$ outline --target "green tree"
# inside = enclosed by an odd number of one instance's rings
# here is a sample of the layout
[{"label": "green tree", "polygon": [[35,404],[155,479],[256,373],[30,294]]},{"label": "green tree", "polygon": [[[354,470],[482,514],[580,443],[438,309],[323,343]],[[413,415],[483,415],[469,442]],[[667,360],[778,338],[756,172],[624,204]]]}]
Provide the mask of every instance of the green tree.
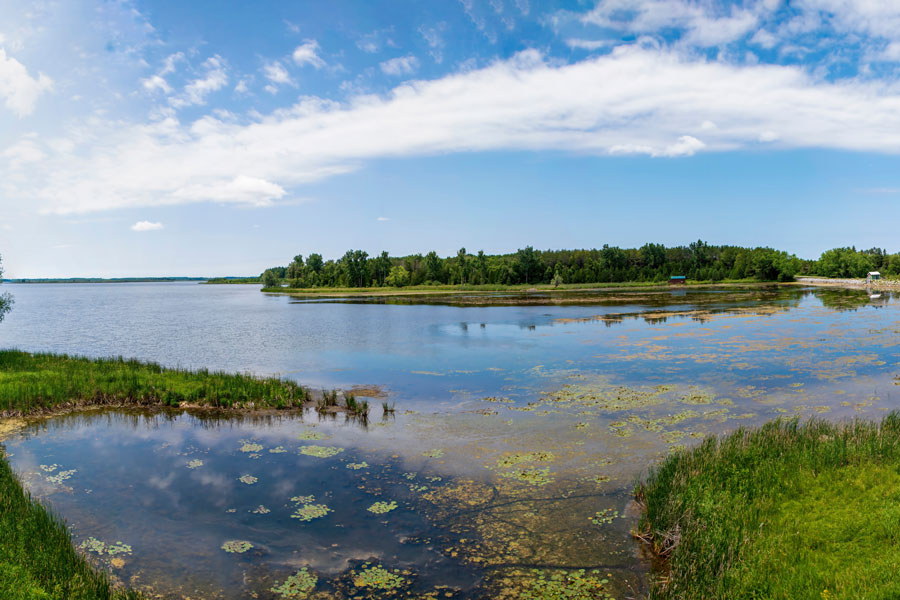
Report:
[{"label": "green tree", "polygon": [[317,253],[312,253],[307,257],[306,261],[306,265],[308,269],[317,274],[321,273],[323,269],[324,264],[322,255]]},{"label": "green tree", "polygon": [[426,279],[435,282],[442,282],[442,262],[435,251],[430,251],[425,257],[425,261]]},{"label": "green tree", "polygon": [[402,266],[392,266],[386,280],[386,284],[395,287],[404,287],[409,281],[409,272]]},{"label": "green tree", "polygon": [[276,273],[273,269],[268,269],[263,272],[262,277],[262,283],[264,288],[272,288],[280,286],[280,280]]},{"label": "green tree", "polygon": [[527,246],[523,249],[518,249],[516,256],[516,270],[519,277],[525,284],[536,283],[543,269],[538,254],[534,250],[532,246]]},{"label": "green tree", "polygon": [[[13,299],[11,295],[7,293],[2,293],[4,294],[0,294],[0,321],[2,321],[6,314],[11,310],[13,303]],[[0,257],[0,283],[2,283],[2,277],[3,273],[2,266],[2,257]]]},{"label": "green tree", "polygon": [[469,277],[469,262],[467,259],[467,255],[465,247],[461,247],[457,254],[457,265],[460,276],[460,283],[464,284],[468,283]]}]

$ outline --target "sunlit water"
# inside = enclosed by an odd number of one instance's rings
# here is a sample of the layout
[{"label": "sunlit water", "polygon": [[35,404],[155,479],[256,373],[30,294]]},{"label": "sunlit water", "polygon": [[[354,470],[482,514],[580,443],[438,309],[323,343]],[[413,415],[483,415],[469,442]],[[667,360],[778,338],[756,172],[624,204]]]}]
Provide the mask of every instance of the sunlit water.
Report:
[{"label": "sunlit water", "polygon": [[[383,593],[461,597],[493,596],[528,584],[535,571],[598,569],[613,597],[631,597],[645,589],[647,565],[628,533],[636,518],[628,496],[637,477],[667,452],[695,443],[703,436],[778,417],[875,418],[894,408],[895,376],[900,370],[900,303],[886,294],[872,298],[863,291],[786,288],[612,292],[590,305],[470,306],[305,302],[260,294],[255,287],[182,284],[9,286],[18,303],[0,330],[0,346],[104,356],[122,354],[174,365],[282,374],[316,386],[379,385],[397,405],[397,416],[383,420],[377,407],[367,428],[338,419],[320,421],[314,413],[225,419],[206,413],[88,412],[34,422],[4,442],[12,463],[30,489],[69,521],[77,544],[123,582],[173,597],[279,597],[270,590],[303,567],[317,578],[317,593],[374,598]],[[393,572],[398,589],[383,591],[367,586],[364,573],[374,565]],[[223,550],[228,541],[246,541],[252,546],[242,553]]]}]

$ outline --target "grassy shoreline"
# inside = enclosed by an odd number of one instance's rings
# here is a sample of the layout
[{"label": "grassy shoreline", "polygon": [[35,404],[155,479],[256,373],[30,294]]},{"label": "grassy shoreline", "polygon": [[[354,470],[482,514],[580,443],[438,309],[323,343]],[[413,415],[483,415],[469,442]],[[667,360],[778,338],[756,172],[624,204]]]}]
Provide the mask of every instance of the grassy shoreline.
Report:
[{"label": "grassy shoreline", "polygon": [[671,286],[666,282],[625,282],[601,284],[565,284],[554,286],[549,284],[535,285],[518,284],[514,285],[445,285],[393,287],[331,288],[324,287],[312,288],[265,287],[260,290],[265,293],[290,295],[294,297],[317,298],[368,298],[391,297],[430,297],[472,295],[484,295],[486,299],[498,293],[535,294],[551,294],[564,297],[568,294],[581,294],[589,292],[619,291],[624,289],[659,290],[693,288],[720,287],[737,285],[759,287],[773,285],[777,282],[761,282],[755,279],[742,279],[740,280],[706,281],[690,281],[684,286]]},{"label": "grassy shoreline", "polygon": [[[173,406],[248,411],[314,408],[322,412],[344,412],[361,419],[360,406],[367,401],[357,401],[350,393],[344,397],[345,406],[338,405],[338,392],[322,392],[318,399],[306,388],[294,382],[275,378],[259,378],[248,375],[165,368],[157,364],[121,359],[95,359],[52,354],[33,354],[12,350],[0,351],[0,437],[24,423],[22,417],[59,412],[90,406]],[[65,523],[46,506],[30,496],[8,463],[0,442],[0,597],[21,600],[139,600],[143,597],[137,592],[116,587],[105,572],[94,569],[75,548]]]},{"label": "grassy shoreline", "polygon": [[900,598],[900,579],[896,575],[900,538],[900,413],[893,412],[877,423],[856,421],[838,425],[822,421],[775,421],[754,429],[742,429],[722,438],[709,438],[698,447],[670,455],[636,488],[635,497],[644,510],[635,536],[644,541],[664,566],[652,582],[650,598],[668,599],[865,599]]}]

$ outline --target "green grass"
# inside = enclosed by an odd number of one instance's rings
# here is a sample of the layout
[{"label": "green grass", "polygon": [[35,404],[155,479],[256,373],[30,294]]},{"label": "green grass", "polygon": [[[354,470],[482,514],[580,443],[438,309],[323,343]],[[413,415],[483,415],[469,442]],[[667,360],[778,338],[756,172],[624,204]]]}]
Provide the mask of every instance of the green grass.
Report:
[{"label": "green grass", "polygon": [[706,599],[900,599],[900,413],[891,413],[880,423],[855,422],[838,426],[824,422],[777,421],[752,430],[742,429],[721,439],[711,438],[695,449],[674,453],[657,466],[636,490],[636,498],[645,506],[638,533],[664,561],[652,584],[651,598]]},{"label": "green grass", "polygon": [[[399,287],[323,287],[311,288],[265,287],[260,290],[266,293],[281,293],[302,296],[325,297],[372,296],[412,295],[440,295],[479,292],[489,293],[494,292],[522,292],[537,291],[541,292],[596,291],[625,288],[670,288],[668,281],[645,281],[643,282],[620,282],[598,283],[562,284],[557,287],[550,284],[520,284],[510,285],[494,284],[472,285],[422,285]],[[730,280],[688,281],[687,286],[757,285],[770,284],[775,282],[761,282],[756,279],[748,279]]]},{"label": "green grass", "polygon": [[182,403],[221,408],[293,408],[301,406],[310,400],[309,391],[294,382],[275,378],[259,378],[248,375],[194,370],[164,368],[157,364],[119,358],[98,359],[52,354],[33,354],[12,350],[0,351],[0,416],[22,415],[81,405],[99,404],[178,405]]},{"label": "green grass", "polygon": [[[92,359],[62,355],[29,353],[8,350],[0,352],[0,417],[18,416],[94,404],[178,405],[182,403],[223,408],[289,408],[302,406],[311,399],[308,390],[293,382],[274,378],[258,378],[247,375],[165,368],[157,364],[121,359]],[[21,600],[124,600],[141,598],[138,593],[113,588],[106,574],[93,569],[75,549],[65,524],[26,492],[5,458],[0,458],[0,597]]]},{"label": "green grass", "polygon": [[26,493],[7,462],[4,458],[0,463],[0,598],[22,600],[116,600],[139,599],[139,594],[114,588],[105,574],[94,570],[75,549],[64,523]]}]

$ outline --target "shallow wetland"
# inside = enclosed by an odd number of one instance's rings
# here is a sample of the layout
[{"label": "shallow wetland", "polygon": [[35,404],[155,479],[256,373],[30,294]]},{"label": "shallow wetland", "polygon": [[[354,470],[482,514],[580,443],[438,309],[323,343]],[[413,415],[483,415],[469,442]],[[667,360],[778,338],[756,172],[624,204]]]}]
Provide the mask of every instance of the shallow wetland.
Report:
[{"label": "shallow wetland", "polygon": [[[900,305],[891,293],[784,286],[665,290],[619,290],[574,303],[480,306],[475,302],[412,304],[384,301],[308,301],[260,294],[252,287],[179,284],[13,287],[19,303],[0,332],[0,347],[99,355],[122,354],[170,365],[278,374],[320,387],[368,386],[397,407],[382,419],[379,399],[367,424],[309,410],[239,416],[179,410],[90,410],[28,421],[5,435],[4,450],[28,488],[68,521],[78,547],[122,582],[163,598],[313,598],[318,597],[553,598],[552,591],[566,586],[574,598],[631,598],[643,595],[652,566],[630,534],[638,516],[630,496],[636,481],[654,461],[705,436],[780,417],[877,418],[894,407],[900,363]],[[87,312],[81,322],[66,319],[72,303]]]}]

